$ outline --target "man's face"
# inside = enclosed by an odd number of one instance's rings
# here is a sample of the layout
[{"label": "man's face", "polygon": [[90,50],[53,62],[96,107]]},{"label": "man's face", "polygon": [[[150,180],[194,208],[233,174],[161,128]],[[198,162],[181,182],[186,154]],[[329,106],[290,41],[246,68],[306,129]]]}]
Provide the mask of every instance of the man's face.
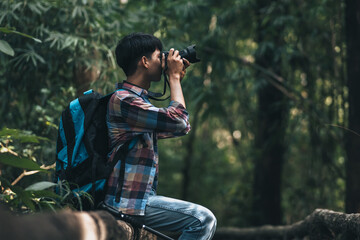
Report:
[{"label": "man's face", "polygon": [[149,61],[148,75],[150,79],[150,81],[154,81],[156,82],[161,80],[162,68],[161,60],[160,58],[161,54],[160,50],[156,49],[153,53],[152,52],[151,59],[148,59]]}]

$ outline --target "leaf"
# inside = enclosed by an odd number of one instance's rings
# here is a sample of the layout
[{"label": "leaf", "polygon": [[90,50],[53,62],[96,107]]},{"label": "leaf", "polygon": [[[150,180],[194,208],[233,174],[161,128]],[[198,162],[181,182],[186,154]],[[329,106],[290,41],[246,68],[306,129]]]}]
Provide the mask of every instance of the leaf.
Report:
[{"label": "leaf", "polygon": [[15,30],[3,27],[0,27],[0,32],[6,33],[10,33],[20,35],[24,37],[30,38],[39,43],[43,43],[42,42],[41,40],[27,34],[19,32]]},{"label": "leaf", "polygon": [[3,41],[5,40],[0,40],[0,51],[8,55],[13,56],[14,56],[14,50],[12,48],[8,43],[9,42]]},{"label": "leaf", "polygon": [[7,28],[3,27],[0,27],[0,32],[7,33],[11,33],[12,29]]},{"label": "leaf", "polygon": [[41,200],[43,201],[38,202],[38,206],[40,209],[45,208],[46,210],[50,210],[55,213],[56,213],[56,208],[55,210],[54,205],[56,205],[56,202],[50,201],[45,201]]},{"label": "leaf", "polygon": [[16,31],[13,31],[11,32],[25,37],[33,39],[35,42],[41,43],[43,42],[39,39],[31,36],[27,34]]},{"label": "leaf", "polygon": [[19,188],[17,192],[16,191],[17,195],[17,199],[18,198],[29,208],[33,211],[36,211],[35,206],[32,200],[32,197],[30,192],[27,192]]},{"label": "leaf", "polygon": [[11,188],[11,183],[5,178],[0,175],[0,186],[7,188]]},{"label": "leaf", "polygon": [[18,157],[8,153],[1,153],[0,156],[0,163],[14,167],[30,170],[36,170],[45,172],[48,170],[41,169],[39,165],[35,162],[28,158],[24,158]]},{"label": "leaf", "polygon": [[33,194],[35,198],[46,198],[57,199],[61,199],[62,197],[54,192],[53,191],[45,190],[40,190],[42,191],[37,191],[33,192]]},{"label": "leaf", "polygon": [[11,200],[16,202],[14,203],[17,205],[16,201],[17,202],[20,200],[22,203],[33,211],[36,211],[35,206],[32,200],[31,192],[28,192],[24,191],[24,189],[18,186],[10,186],[10,189],[17,195]]},{"label": "leaf", "polygon": [[42,182],[38,182],[31,185],[26,188],[25,191],[39,191],[47,189],[51,187],[53,187],[57,185],[56,183],[45,181],[40,181]]},{"label": "leaf", "polygon": [[9,136],[13,139],[16,139],[23,143],[39,143],[40,140],[47,141],[49,141],[49,139],[42,137],[38,137],[40,136],[33,135],[28,131],[27,131],[16,129],[2,128],[4,129],[0,130],[0,138],[5,137],[5,138]]}]

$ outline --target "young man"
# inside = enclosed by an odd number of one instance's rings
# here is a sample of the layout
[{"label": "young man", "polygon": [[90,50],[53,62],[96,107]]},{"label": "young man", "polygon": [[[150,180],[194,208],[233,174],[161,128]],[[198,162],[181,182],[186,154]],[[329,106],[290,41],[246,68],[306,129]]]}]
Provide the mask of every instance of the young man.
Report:
[{"label": "young man", "polygon": [[[156,82],[161,80],[162,70],[165,65],[165,56],[161,57],[162,45],[159,39],[151,35],[139,33],[134,33],[123,38],[118,44],[115,52],[118,65],[123,69],[127,77],[123,84],[118,85],[118,89],[109,102],[107,120],[111,145],[110,162],[114,157],[116,152],[122,145],[130,140],[129,150],[125,159],[121,159],[116,165],[108,181],[108,191],[104,202],[125,214],[131,215],[141,220],[146,225],[157,230],[163,230],[177,232],[182,232],[180,239],[190,240],[195,239],[211,239],[216,229],[216,219],[212,212],[199,205],[171,198],[156,195],[159,162],[157,147],[157,140],[167,138],[185,135],[190,131],[189,117],[186,108],[181,86],[181,80],[185,75],[185,68],[191,64],[187,60],[181,58],[177,50],[170,49],[167,60],[167,72],[171,93],[171,102],[167,108],[158,108],[152,105],[148,98],[148,90],[152,81]],[[118,184],[120,172],[121,161],[126,161],[123,186]]]}]

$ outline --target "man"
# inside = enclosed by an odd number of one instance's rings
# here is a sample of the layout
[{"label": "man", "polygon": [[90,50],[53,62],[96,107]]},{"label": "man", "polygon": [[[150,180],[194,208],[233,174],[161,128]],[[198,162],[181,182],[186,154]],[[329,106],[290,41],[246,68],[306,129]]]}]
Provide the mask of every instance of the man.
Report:
[{"label": "man", "polygon": [[[112,151],[111,150],[109,162],[114,158],[116,151],[125,143],[131,140],[126,158],[119,161],[115,167],[108,181],[108,191],[104,202],[125,214],[136,216],[146,225],[157,230],[163,230],[177,232],[182,232],[180,239],[211,239],[216,229],[216,218],[209,210],[199,205],[179,200],[156,195],[156,191],[158,176],[158,159],[157,140],[167,138],[185,135],[190,131],[189,119],[181,86],[181,80],[185,75],[185,68],[191,64],[186,59],[182,59],[177,50],[170,49],[167,60],[167,72],[171,93],[171,100],[168,108],[158,108],[152,105],[147,97],[151,82],[160,81],[165,62],[164,53],[161,57],[162,45],[159,39],[151,35],[139,33],[134,33],[123,38],[118,44],[115,52],[118,65],[123,69],[127,77],[123,84],[118,86],[119,90],[114,93],[109,103],[107,121]],[[118,184],[119,180],[121,161],[125,161],[126,165],[123,184]]]}]

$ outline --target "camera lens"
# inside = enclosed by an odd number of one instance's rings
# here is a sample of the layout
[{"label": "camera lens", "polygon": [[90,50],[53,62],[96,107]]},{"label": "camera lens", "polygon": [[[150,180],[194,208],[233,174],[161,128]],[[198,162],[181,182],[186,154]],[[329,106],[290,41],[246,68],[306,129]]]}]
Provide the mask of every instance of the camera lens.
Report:
[{"label": "camera lens", "polygon": [[[179,55],[183,58],[187,59],[190,63],[193,63],[200,62],[200,59],[197,58],[196,53],[196,48],[195,50],[196,45],[192,45],[190,46],[189,46],[179,52]],[[161,53],[165,53],[164,54],[165,56],[165,64],[169,53],[169,51],[165,51]],[[160,56],[161,59],[162,55],[162,54]]]}]

